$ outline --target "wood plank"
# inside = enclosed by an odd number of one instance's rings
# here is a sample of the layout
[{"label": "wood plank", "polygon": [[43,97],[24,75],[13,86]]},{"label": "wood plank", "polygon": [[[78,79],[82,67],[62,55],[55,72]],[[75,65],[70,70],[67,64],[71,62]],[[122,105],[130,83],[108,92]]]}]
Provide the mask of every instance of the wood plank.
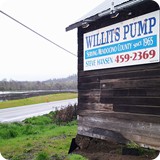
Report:
[{"label": "wood plank", "polygon": [[79,70],[79,76],[82,77],[87,77],[93,75],[91,76],[96,76],[98,75],[105,79],[115,78],[119,78],[136,77],[146,77],[146,78],[150,77],[154,77],[160,75],[160,69],[159,71],[160,65],[159,63],[155,64],[150,64],[137,66],[123,67],[107,69],[107,70],[105,69],[93,71],[86,71],[84,72],[82,67],[82,70]]},{"label": "wood plank", "polygon": [[[137,105],[145,105],[156,106],[160,106],[160,97],[141,97],[133,96],[127,97],[121,96],[123,97],[117,96],[113,98],[110,98],[101,96],[100,102],[103,103],[112,104],[116,104],[116,105],[120,104]],[[87,99],[86,100],[87,102]]]},{"label": "wood plank", "polygon": [[91,110],[95,111],[93,110],[98,111],[113,111],[113,104],[109,104],[95,103],[83,103],[79,102],[78,106],[78,110]]},{"label": "wood plank", "polygon": [[[97,128],[109,131],[112,131],[117,133],[121,133],[125,138],[136,141],[136,142],[145,144],[146,145],[150,145],[156,147],[160,147],[159,145],[160,143],[160,136],[159,131],[160,133],[159,124],[160,123],[153,123],[142,121],[138,121],[136,118],[129,121],[125,119],[122,119],[110,117],[98,117],[94,114],[83,117],[85,116],[80,116],[78,121],[79,125],[77,125],[83,127],[81,128],[88,127],[91,129],[86,132],[90,132],[90,135],[92,132],[92,136],[95,132],[94,129]],[[102,138],[102,139],[106,136],[106,140],[107,139],[107,135],[104,135],[103,136],[103,132],[100,132],[98,136]]]},{"label": "wood plank", "polygon": [[130,88],[134,88],[132,89],[139,88],[137,89],[144,88],[155,88],[159,87],[160,89],[160,78],[153,78],[147,79],[141,78],[137,79],[131,78],[125,78],[123,79],[110,79],[102,80],[100,81],[101,85],[102,90],[103,89],[107,88],[107,89],[111,88],[109,89],[115,89]]},{"label": "wood plank", "polygon": [[78,96],[90,96],[91,97],[96,96],[100,96],[100,89],[94,89],[94,88],[90,90],[79,90],[78,94],[80,95]]},{"label": "wood plank", "polygon": [[78,98],[78,100],[79,102],[88,103],[88,102],[93,103],[99,103],[100,101],[100,96],[96,96],[91,98],[92,97],[86,96],[82,96]]},{"label": "wood plank", "polygon": [[94,103],[99,103],[100,99],[100,91],[98,90],[92,90],[89,92],[86,91],[86,93],[84,90],[82,91],[83,90],[79,91],[79,100],[78,98],[80,104],[81,103],[89,103],[87,102]]},{"label": "wood plank", "polygon": [[122,119],[128,121],[138,121],[150,123],[155,123],[160,124],[160,116],[158,115],[149,115],[134,113],[118,112],[109,112],[99,111],[87,110],[83,111],[84,110],[80,111],[79,115],[84,117],[87,116],[91,116],[91,115],[98,118],[104,118],[102,119],[109,118],[116,118],[121,120]]},{"label": "wood plank", "polygon": [[[101,92],[101,97],[106,97],[110,98],[109,97],[111,98],[117,96],[129,96],[127,97],[132,96],[145,96],[147,95],[146,91],[147,93],[146,89],[102,89]],[[160,91],[159,89],[159,93],[160,95]]]},{"label": "wood plank", "polygon": [[119,133],[113,131],[100,128],[90,127],[83,125],[79,124],[81,125],[78,125],[78,134],[81,135],[91,137],[105,140],[117,143],[117,142],[119,143],[126,144],[130,141],[125,138]]},{"label": "wood plank", "polygon": [[101,89],[101,96],[104,97],[108,97],[123,96],[141,96],[152,97],[157,96],[155,97],[160,97],[160,88],[135,88],[131,89],[127,88],[127,89],[125,88],[123,89]]},{"label": "wood plank", "polygon": [[131,141],[133,141],[139,144],[143,147],[150,148],[158,150],[160,150],[160,145],[159,147],[160,141],[160,140],[155,138],[145,137],[145,136],[123,133],[122,134],[118,132],[118,133],[111,130],[107,130],[99,128],[93,127],[95,128],[86,126],[79,125],[78,128],[78,134],[90,137],[101,139],[114,142],[121,143],[125,144],[126,143],[130,140]]},{"label": "wood plank", "polygon": [[78,85],[78,89],[81,90],[87,90],[96,89],[100,89],[100,83],[98,82],[95,82],[91,83],[79,83]]},{"label": "wood plank", "polygon": [[114,111],[117,112],[125,112],[134,113],[145,114],[160,115],[160,106],[154,106],[138,105],[114,105],[113,108]]},{"label": "wood plank", "polygon": [[83,125],[91,127],[96,127],[104,129],[110,130],[121,133],[134,134],[141,134],[143,136],[151,136],[149,137],[160,139],[159,130],[159,125],[156,123],[151,124],[146,122],[132,121],[127,121],[123,119],[112,118],[108,118],[106,117],[105,119],[101,118],[94,117],[92,116],[88,116],[84,117],[80,116],[78,122],[79,125]]}]

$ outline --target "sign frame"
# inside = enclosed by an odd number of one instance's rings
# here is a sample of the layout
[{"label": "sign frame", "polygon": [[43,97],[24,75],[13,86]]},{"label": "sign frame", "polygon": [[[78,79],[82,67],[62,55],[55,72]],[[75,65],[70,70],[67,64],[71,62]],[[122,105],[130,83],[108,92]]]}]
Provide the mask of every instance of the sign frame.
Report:
[{"label": "sign frame", "polygon": [[159,33],[160,26],[159,22],[160,18],[159,16],[160,11],[159,10],[152,12],[127,20],[108,26],[89,32],[85,33],[83,36],[83,61],[84,59],[83,67],[84,71],[103,69],[109,68],[122,67],[137,65],[156,63],[160,62],[159,47],[159,43],[160,31]]}]

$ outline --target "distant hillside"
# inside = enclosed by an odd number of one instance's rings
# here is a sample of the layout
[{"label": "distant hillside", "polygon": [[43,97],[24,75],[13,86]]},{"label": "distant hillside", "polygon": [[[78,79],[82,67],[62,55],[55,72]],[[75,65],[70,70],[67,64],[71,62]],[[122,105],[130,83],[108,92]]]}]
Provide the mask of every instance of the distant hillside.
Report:
[{"label": "distant hillside", "polygon": [[70,76],[69,76],[66,78],[51,79],[44,81],[18,81],[12,80],[8,81],[5,79],[1,81],[0,82],[0,91],[19,91],[36,90],[76,90],[77,88],[77,75],[75,74]]}]

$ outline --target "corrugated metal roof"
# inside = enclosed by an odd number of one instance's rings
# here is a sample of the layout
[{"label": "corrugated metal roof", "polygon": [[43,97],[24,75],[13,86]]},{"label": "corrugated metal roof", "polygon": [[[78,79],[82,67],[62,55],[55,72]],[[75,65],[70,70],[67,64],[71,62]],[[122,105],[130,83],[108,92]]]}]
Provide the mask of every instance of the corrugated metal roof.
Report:
[{"label": "corrugated metal roof", "polygon": [[104,15],[105,15],[109,14],[113,6],[113,3],[116,10],[122,9],[121,8],[130,6],[140,2],[145,1],[146,0],[105,0],[105,1],[89,12],[85,15],[79,19],[74,23],[67,27],[66,26],[66,31],[68,31],[78,27],[82,26],[84,22],[89,22],[94,21],[100,18]]},{"label": "corrugated metal roof", "polygon": [[128,1],[130,0],[111,0],[113,1],[110,0],[105,0],[105,1],[89,12],[85,15],[79,19],[77,20],[80,21],[93,16],[97,14],[101,13],[109,9],[111,9],[112,5],[112,2],[114,2],[115,7],[116,6]]}]

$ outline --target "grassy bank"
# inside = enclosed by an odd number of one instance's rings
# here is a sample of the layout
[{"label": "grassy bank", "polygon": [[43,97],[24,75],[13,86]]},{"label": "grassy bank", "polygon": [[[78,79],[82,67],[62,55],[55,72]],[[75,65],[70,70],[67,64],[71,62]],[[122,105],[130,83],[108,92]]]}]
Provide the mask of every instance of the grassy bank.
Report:
[{"label": "grassy bank", "polygon": [[61,111],[52,112],[48,114],[41,116],[26,119],[21,123],[16,123],[0,124],[0,151],[6,159],[17,160],[86,160],[79,155],[68,155],[68,153],[72,138],[76,137],[77,131],[76,111],[76,104],[74,107],[70,106],[66,109]]},{"label": "grassy bank", "polygon": [[68,99],[77,98],[77,93],[57,93],[59,94],[54,94],[42,96],[38,96],[24,99],[14,100],[0,102],[0,109],[14,107],[26,105],[35,104],[47,102],[62,100]]}]

